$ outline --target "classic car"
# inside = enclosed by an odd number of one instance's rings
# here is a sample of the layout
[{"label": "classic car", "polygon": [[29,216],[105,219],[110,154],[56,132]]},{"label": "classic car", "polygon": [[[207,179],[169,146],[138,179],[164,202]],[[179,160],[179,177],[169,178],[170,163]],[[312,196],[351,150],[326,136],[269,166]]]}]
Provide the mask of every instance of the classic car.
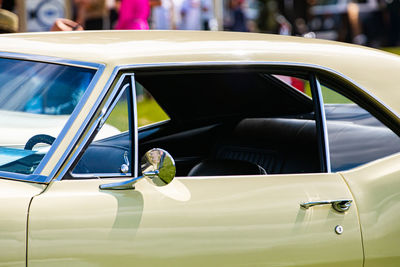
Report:
[{"label": "classic car", "polygon": [[0,244],[0,266],[298,266],[397,266],[400,262],[400,122],[399,57],[382,51],[330,41],[259,34],[218,32],[121,31],[97,32],[13,34],[0,37]]}]

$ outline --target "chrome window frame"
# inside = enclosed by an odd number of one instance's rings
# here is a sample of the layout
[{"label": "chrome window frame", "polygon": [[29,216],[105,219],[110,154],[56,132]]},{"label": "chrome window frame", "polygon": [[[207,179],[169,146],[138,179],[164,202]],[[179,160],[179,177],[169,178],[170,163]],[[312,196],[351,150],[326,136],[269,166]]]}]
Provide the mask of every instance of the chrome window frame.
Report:
[{"label": "chrome window frame", "polygon": [[315,116],[315,120],[317,132],[320,160],[321,171],[324,172],[331,173],[331,163],[330,158],[329,139],[327,128],[326,116],[324,102],[322,94],[321,87],[319,80],[315,73],[311,73],[309,79],[313,100]]},{"label": "chrome window frame", "polygon": [[[376,96],[345,75],[332,69],[322,66],[313,64],[286,62],[260,61],[224,61],[216,62],[196,62],[178,63],[174,62],[170,63],[146,64],[118,65],[114,68],[108,80],[96,102],[91,109],[88,116],[85,121],[78,130],[73,140],[69,145],[62,157],[64,160],[59,162],[53,170],[50,176],[53,181],[60,181],[65,176],[73,162],[75,162],[83,147],[93,132],[96,127],[94,127],[87,132],[85,136],[81,137],[84,140],[71,157],[69,161],[65,163],[65,160],[69,154],[88,125],[97,109],[103,101],[106,94],[110,89],[115,79],[120,72],[129,72],[133,75],[136,69],[166,68],[181,67],[205,67],[209,66],[214,67],[264,67],[289,67],[302,68],[311,72],[318,76],[316,72],[321,71],[340,78],[346,83],[370,96],[376,103],[385,109],[383,112],[388,115],[392,115],[396,117],[398,125],[400,129],[400,116]],[[135,155],[139,154],[137,146],[133,148]],[[133,138],[138,138],[137,129]],[[132,163],[137,165],[137,162]],[[95,123],[97,126],[98,122]]]},{"label": "chrome window frame", "polygon": [[[132,138],[133,146],[130,148],[134,151],[130,151],[132,156],[132,162],[137,162],[138,158],[138,150],[136,149],[138,142],[138,138],[136,134],[137,130],[136,91],[134,80],[134,73],[126,73],[122,74],[109,97],[108,97],[100,115],[92,126],[90,130],[91,134],[87,134],[77,149],[77,150],[82,151],[88,141],[92,136],[97,128],[99,131],[103,126],[124,92],[130,86],[130,93],[131,97],[132,111],[131,110],[132,117],[129,121],[129,130],[133,131]],[[70,174],[72,178],[95,178],[99,177],[106,178],[110,177],[117,178],[121,178],[132,177],[133,174],[135,178],[138,174],[138,169],[137,164],[131,164],[131,172],[125,173],[92,173],[88,174],[72,173],[72,169]],[[69,162],[65,167],[69,170],[74,163],[76,159]],[[130,77],[130,83],[122,86],[122,84],[126,77]]]},{"label": "chrome window frame", "polygon": [[103,73],[105,66],[104,64],[72,60],[55,57],[17,53],[5,52],[0,52],[0,58],[21,60],[44,63],[54,64],[84,68],[96,70],[96,71],[89,85],[78,104],[70,115],[66,123],[48,151],[32,174],[28,175],[4,171],[0,171],[0,178],[22,181],[37,183],[49,183],[53,177],[41,175],[41,173],[44,167],[48,162],[64,138],[69,129],[85,105],[87,100],[92,92],[95,86]]}]

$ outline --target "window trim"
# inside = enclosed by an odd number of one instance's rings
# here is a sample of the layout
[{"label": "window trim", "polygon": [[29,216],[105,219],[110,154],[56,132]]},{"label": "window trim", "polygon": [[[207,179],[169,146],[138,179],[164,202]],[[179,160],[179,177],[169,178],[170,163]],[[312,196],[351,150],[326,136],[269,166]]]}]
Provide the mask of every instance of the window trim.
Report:
[{"label": "window trim", "polygon": [[318,145],[320,158],[320,162],[321,172],[331,173],[330,153],[326,117],[325,111],[320,82],[315,73],[310,73],[309,79],[312,96],[314,107],[316,125]]},{"label": "window trim", "polygon": [[[83,96],[70,115],[66,123],[48,151],[32,174],[29,175],[3,171],[0,171],[1,178],[6,179],[36,183],[41,184],[47,184],[53,179],[53,175],[46,176],[41,174],[44,168],[52,157],[72,125],[82,110],[100,78],[103,73],[105,68],[104,64],[72,60],[55,57],[37,55],[33,55],[21,53],[3,52],[0,51],[0,58],[12,59],[51,64],[55,64],[65,66],[77,67],[96,70],[96,71],[88,87],[85,91]],[[64,161],[63,157],[58,164]]]},{"label": "window trim", "polygon": [[[108,98],[104,99],[103,103],[105,103],[100,113],[86,135],[83,141],[78,147],[73,157],[69,162],[66,167],[68,171],[66,173],[63,177],[63,179],[80,179],[105,178],[121,178],[136,177],[138,172],[137,164],[138,162],[138,153],[137,146],[138,142],[137,131],[137,119],[135,86],[133,73],[124,73],[119,79]],[[73,173],[72,171],[83,155],[86,149],[91,143],[98,132],[100,131],[125,91],[128,90],[128,106],[129,128],[129,133],[132,144],[131,146],[131,172],[125,173],[95,173],[85,174]]]}]

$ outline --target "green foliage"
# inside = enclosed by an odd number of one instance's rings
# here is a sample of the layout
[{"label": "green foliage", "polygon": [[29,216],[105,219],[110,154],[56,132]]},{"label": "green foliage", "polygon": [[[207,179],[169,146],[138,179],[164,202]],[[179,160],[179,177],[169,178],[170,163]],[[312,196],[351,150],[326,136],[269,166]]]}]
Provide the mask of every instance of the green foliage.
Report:
[{"label": "green foliage", "polygon": [[392,53],[399,55],[400,55],[400,47],[388,47],[386,48],[382,48],[382,50]]},{"label": "green foliage", "polygon": [[330,89],[324,86],[321,86],[321,90],[323,98],[325,104],[348,104],[353,103],[352,101]]},{"label": "green foliage", "polygon": [[119,101],[112,112],[111,113],[106,122],[106,124],[111,125],[115,127],[122,132],[129,130],[129,122],[128,115],[127,102],[126,100],[124,101]]},{"label": "green foliage", "polygon": [[[143,100],[139,101],[137,105],[138,111],[138,125],[139,127],[147,125],[153,123],[169,119],[168,115],[165,113],[153,98],[144,98]],[[129,130],[128,112],[127,105],[127,101],[120,101],[115,107],[108,119],[106,123],[115,127],[122,132]]]},{"label": "green foliage", "polygon": [[167,115],[153,98],[147,98],[147,97],[142,100],[138,102],[137,106],[138,112],[138,127],[139,127],[151,124],[157,122],[169,119],[168,115]]}]

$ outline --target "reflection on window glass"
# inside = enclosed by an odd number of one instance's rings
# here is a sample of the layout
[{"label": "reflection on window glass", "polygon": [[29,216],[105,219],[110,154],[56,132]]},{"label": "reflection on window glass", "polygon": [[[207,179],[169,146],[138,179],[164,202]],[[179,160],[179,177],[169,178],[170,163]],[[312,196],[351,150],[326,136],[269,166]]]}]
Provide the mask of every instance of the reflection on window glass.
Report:
[{"label": "reflection on window glass", "polygon": [[144,126],[169,119],[168,115],[164,111],[150,94],[140,83],[136,82],[137,108],[138,127]]},{"label": "reflection on window glass", "polygon": [[130,130],[129,129],[129,124],[128,103],[128,99],[127,94],[125,91],[109,116],[105,125],[115,127],[118,131],[122,132]]},{"label": "reflection on window glass", "polygon": [[4,171],[25,174],[32,174],[44,156],[49,150],[51,145],[60,132],[94,76],[95,70],[55,64],[0,58],[0,155],[0,171]]},{"label": "reflection on window glass", "polygon": [[59,65],[8,59],[0,59],[0,110],[17,111],[37,114],[58,115],[67,115],[71,113],[88,86],[94,74],[94,70]]},{"label": "reflection on window glass", "polygon": [[330,153],[332,171],[341,171],[350,169],[380,158],[399,152],[400,152],[400,139],[397,135],[378,120],[367,111],[350,100],[325,86],[321,86],[325,106],[328,134]]},{"label": "reflection on window glass", "polygon": [[310,97],[311,98],[312,98],[310,86],[309,82],[310,81],[299,78],[291,76],[281,75],[273,75],[274,77],[287,84],[291,86]]},{"label": "reflection on window glass", "polygon": [[129,97],[128,90],[125,90],[107,119],[105,123],[96,135],[94,140],[88,147],[74,169],[72,174],[96,174],[96,176],[116,176],[119,174],[129,174],[131,166],[131,136],[129,130],[129,117],[128,106]]},{"label": "reflection on window glass", "polygon": [[329,104],[348,104],[352,103],[355,104],[352,101],[338,93],[334,91],[323,85],[321,85],[321,89],[324,102],[324,103]]}]

